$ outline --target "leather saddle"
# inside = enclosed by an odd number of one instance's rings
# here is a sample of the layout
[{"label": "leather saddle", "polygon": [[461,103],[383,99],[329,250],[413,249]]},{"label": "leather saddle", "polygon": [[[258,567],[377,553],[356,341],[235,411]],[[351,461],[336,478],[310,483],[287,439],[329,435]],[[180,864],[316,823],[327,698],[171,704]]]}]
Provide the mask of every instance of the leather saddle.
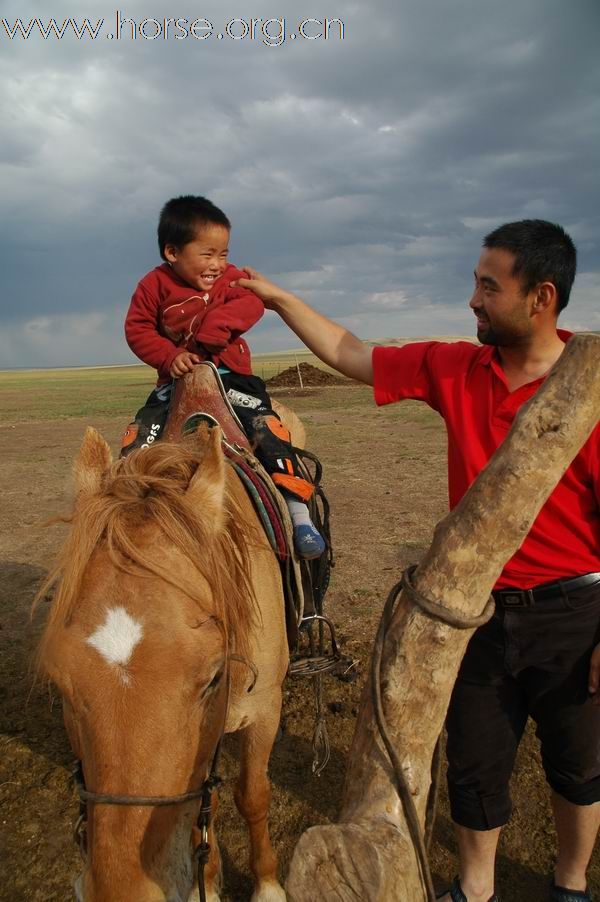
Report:
[{"label": "leather saddle", "polygon": [[289,646],[295,648],[298,638],[298,626],[304,617],[304,600],[303,579],[300,565],[293,552],[292,526],[287,506],[281,494],[259,462],[253,455],[249,441],[233,408],[228,399],[217,369],[213,363],[206,361],[195,366],[191,372],[176,381],[170,404],[167,421],[161,439],[176,442],[196,429],[201,422],[220,426],[223,433],[224,453],[234,468],[253,503],[266,534],[280,563],[286,604],[286,620]]},{"label": "leather saddle", "polygon": [[168,417],[162,437],[166,441],[177,441],[184,435],[195,430],[201,421],[214,425],[220,425],[226,442],[233,448],[238,448],[250,451],[250,444],[238,418],[228,399],[217,369],[212,362],[206,361],[195,366],[191,372],[176,381],[170,404]]}]

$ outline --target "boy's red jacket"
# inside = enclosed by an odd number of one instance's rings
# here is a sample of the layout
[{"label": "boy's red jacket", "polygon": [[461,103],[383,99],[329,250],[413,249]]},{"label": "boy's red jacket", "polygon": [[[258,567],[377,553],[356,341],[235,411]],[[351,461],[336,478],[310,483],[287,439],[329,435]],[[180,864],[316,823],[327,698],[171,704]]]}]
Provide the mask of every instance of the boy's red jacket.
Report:
[{"label": "boy's red jacket", "polygon": [[177,277],[169,265],[165,263],[155,268],[141,279],[133,295],[125,322],[125,334],[129,347],[145,363],[157,369],[159,377],[158,384],[170,381],[170,365],[182,348],[196,353],[201,357],[245,375],[251,374],[251,356],[248,346],[241,335],[253,326],[264,314],[264,304],[254,293],[245,288],[230,286],[229,282],[248,275],[230,264],[209,293],[195,290]]}]

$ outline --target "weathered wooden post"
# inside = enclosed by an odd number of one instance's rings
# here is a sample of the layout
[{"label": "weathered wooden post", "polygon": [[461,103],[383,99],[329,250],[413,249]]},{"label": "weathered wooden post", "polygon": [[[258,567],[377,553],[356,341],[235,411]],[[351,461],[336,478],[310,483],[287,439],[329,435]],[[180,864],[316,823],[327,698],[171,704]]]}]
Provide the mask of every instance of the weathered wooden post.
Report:
[{"label": "weathered wooden post", "polygon": [[[600,419],[600,336],[581,335],[573,337],[540,390],[520,411],[510,433],[458,506],[437,526],[432,544],[412,579],[418,592],[464,617],[480,615],[501,569],[521,544],[541,507]],[[310,828],[299,840],[292,859],[286,888],[290,902],[418,902],[425,899],[418,863],[400,802],[394,787],[389,760],[376,727],[369,679],[364,691],[353,741],[339,824]],[[383,707],[393,743],[401,752],[403,769],[423,828],[434,746],[441,731],[457,671],[472,630],[459,630],[426,616],[402,594],[385,641],[382,660]]]}]

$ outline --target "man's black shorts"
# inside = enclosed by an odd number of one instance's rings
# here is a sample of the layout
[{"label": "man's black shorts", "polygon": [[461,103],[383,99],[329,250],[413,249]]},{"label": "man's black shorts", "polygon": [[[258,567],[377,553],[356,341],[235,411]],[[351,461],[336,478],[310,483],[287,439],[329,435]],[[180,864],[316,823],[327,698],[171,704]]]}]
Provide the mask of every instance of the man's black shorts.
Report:
[{"label": "man's black shorts", "polygon": [[556,792],[574,804],[585,805],[600,801],[600,707],[593,705],[587,691],[591,652],[600,639],[600,580],[594,585],[524,608],[514,610],[498,609],[490,621],[475,632],[468,646],[453,693],[448,714],[448,782],[452,817],[456,823],[475,830],[485,830],[504,825],[510,816],[511,806],[508,786],[518,745],[529,715],[536,722],[546,780]]}]

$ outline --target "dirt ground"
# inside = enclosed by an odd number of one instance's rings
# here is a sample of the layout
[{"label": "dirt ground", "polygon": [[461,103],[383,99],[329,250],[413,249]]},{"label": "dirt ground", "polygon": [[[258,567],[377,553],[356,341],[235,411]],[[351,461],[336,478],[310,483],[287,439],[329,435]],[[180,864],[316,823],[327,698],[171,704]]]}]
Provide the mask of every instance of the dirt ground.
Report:
[{"label": "dirt ground", "polygon": [[326,371],[319,367],[314,366],[306,362],[302,362],[295,366],[289,367],[270,379],[267,383],[269,390],[276,388],[320,387],[343,384],[347,382],[345,378]]},{"label": "dirt ground", "polygon": [[[376,411],[368,389],[347,384],[273,393],[301,414],[308,428],[308,447],[321,457],[331,506],[336,562],[326,608],[337,625],[344,651],[359,660],[359,680],[350,684],[331,679],[325,685],[333,757],[322,777],[311,776],[313,703],[310,686],[303,682],[286,683],[282,738],[275,747],[270,770],[273,783],[272,836],[284,875],[296,840],[308,826],[335,820],[342,788],[347,755],[372,642],[385,595],[405,565],[419,559],[429,543],[433,527],[446,511],[445,437],[441,420],[424,406],[408,403]],[[74,760],[62,727],[60,705],[43,686],[33,686],[29,660],[44,609],[31,625],[29,611],[33,596],[65,531],[63,526],[46,527],[43,522],[69,509],[71,463],[89,418],[0,425],[1,491],[0,647],[2,673],[0,689],[2,716],[0,743],[0,899],[9,902],[62,902],[73,898],[72,884],[80,863],[71,835],[78,804],[68,776]],[[515,813],[502,838],[496,883],[504,902],[534,902],[546,899],[554,845],[554,832],[535,739],[530,731],[521,747],[513,788]],[[226,779],[219,816],[219,833],[224,856],[225,900],[246,900],[251,894],[245,835],[232,803],[231,785],[236,771],[235,742],[228,743],[224,764]],[[431,857],[435,883],[441,888],[456,872],[456,852],[446,801],[442,796]],[[93,421],[116,450],[124,420],[111,417]],[[600,893],[600,856],[596,852],[591,871],[591,888]]]}]

